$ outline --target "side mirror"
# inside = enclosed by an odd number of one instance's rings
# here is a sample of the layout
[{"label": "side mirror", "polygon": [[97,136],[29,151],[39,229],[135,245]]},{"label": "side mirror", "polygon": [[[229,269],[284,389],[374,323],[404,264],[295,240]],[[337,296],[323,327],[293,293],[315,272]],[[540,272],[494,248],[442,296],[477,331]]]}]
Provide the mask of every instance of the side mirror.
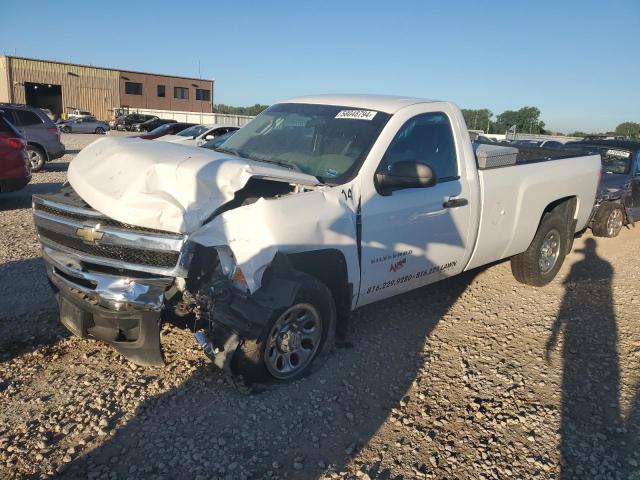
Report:
[{"label": "side mirror", "polygon": [[207,134],[204,139],[206,140],[204,141],[209,141],[214,139],[217,137],[213,134]]},{"label": "side mirror", "polygon": [[376,187],[379,193],[384,196],[390,195],[395,190],[414,188],[425,188],[430,187],[436,184],[436,176],[432,169],[429,165],[415,161],[400,161],[380,170],[376,173],[375,180]]}]

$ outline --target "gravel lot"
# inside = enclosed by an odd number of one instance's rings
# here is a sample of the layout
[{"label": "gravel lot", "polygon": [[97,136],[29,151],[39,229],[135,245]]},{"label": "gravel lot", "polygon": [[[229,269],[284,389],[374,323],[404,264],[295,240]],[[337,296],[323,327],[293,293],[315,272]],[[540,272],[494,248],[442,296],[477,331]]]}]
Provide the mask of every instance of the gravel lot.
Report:
[{"label": "gravel lot", "polygon": [[353,320],[348,344],[337,349],[322,368],[309,378],[248,397],[236,392],[200,353],[188,331],[166,324],[162,336],[170,363],[164,368],[137,368],[99,342],[72,338],[58,323],[56,306],[47,284],[29,211],[31,193],[56,191],[65,179],[67,166],[77,151],[94,139],[94,135],[62,135],[69,153],[34,176],[30,187],[0,199],[0,478],[38,477],[131,479],[142,478],[357,478],[368,479],[447,478],[591,478],[640,478],[640,295],[640,230],[624,230],[618,239],[594,239],[588,235],[577,241],[557,280],[541,290],[514,282],[507,262],[364,308]]}]

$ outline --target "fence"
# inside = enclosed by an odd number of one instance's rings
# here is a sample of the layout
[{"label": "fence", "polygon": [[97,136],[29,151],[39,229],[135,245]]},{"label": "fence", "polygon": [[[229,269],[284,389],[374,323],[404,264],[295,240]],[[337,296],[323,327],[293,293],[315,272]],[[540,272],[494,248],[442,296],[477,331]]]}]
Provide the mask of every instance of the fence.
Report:
[{"label": "fence", "polygon": [[172,111],[140,108],[129,108],[129,113],[136,113],[152,115],[165,119],[173,119],[179,122],[183,122],[205,124],[217,124],[239,126],[244,126],[255,117],[250,116],[215,113],[199,112]]}]

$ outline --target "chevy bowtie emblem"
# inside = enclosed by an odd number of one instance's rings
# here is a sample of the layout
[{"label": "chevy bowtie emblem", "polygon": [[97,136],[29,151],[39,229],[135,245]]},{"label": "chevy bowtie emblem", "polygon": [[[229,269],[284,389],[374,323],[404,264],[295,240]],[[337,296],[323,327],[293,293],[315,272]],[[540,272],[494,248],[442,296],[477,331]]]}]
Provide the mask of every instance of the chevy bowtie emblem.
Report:
[{"label": "chevy bowtie emblem", "polygon": [[77,228],[75,234],[82,239],[87,242],[94,242],[103,238],[104,233],[97,231],[94,228],[88,227]]}]

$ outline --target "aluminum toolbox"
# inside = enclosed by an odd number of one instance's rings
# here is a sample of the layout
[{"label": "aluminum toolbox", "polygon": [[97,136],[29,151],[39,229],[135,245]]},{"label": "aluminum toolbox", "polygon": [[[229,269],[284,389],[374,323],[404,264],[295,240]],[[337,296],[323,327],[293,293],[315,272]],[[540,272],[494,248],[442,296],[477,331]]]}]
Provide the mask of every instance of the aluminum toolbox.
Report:
[{"label": "aluminum toolbox", "polygon": [[479,169],[487,169],[515,165],[516,163],[518,152],[518,148],[491,145],[485,144],[474,144],[474,148]]}]

